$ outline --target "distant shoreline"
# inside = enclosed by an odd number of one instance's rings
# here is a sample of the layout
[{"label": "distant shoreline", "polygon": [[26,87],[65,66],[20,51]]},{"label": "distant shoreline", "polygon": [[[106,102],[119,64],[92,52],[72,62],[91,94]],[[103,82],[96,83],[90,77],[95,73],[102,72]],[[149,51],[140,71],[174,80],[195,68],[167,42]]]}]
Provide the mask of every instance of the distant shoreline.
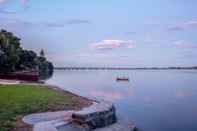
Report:
[{"label": "distant shoreline", "polygon": [[197,70],[197,66],[192,66],[194,67],[149,67],[135,68],[131,68],[127,67],[129,68],[125,67],[126,68],[122,67],[56,67],[53,69],[58,70]]}]

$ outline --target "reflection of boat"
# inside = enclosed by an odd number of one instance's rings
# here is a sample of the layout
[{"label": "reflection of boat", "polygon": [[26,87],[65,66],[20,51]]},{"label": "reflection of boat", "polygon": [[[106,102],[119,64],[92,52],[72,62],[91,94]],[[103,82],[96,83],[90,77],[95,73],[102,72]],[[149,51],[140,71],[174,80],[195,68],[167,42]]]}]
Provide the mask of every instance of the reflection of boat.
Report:
[{"label": "reflection of boat", "polygon": [[127,77],[118,77],[117,76],[116,81],[129,81],[129,78]]}]

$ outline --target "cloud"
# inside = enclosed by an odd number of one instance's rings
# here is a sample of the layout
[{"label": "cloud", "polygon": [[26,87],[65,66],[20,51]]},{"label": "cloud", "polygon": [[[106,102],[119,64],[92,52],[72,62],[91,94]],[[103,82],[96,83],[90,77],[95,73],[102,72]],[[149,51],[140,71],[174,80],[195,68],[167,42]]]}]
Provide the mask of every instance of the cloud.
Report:
[{"label": "cloud", "polygon": [[30,0],[20,0],[21,4],[23,5],[27,5],[29,1]]},{"label": "cloud", "polygon": [[[26,4],[30,1],[28,0],[17,0],[23,5],[28,5]],[[0,0],[0,4],[6,3],[7,1],[11,1],[9,0]]]},{"label": "cloud", "polygon": [[134,48],[135,46],[134,41],[130,40],[131,41],[117,40],[103,40],[103,41],[95,43],[90,44],[91,47],[95,49],[100,49],[98,50],[102,49],[100,50],[104,49],[108,49],[123,48],[121,47],[128,48]]},{"label": "cloud", "polygon": [[197,27],[197,21],[189,21],[183,24],[186,26],[195,27]]},{"label": "cloud", "polygon": [[185,29],[181,26],[176,26],[168,28],[169,31],[181,31]]},{"label": "cloud", "polygon": [[197,45],[190,42],[189,42],[182,40],[178,40],[180,41],[175,41],[174,44],[176,47],[183,48],[197,48]]},{"label": "cloud", "polygon": [[80,24],[90,24],[90,21],[86,20],[78,19],[71,19],[73,20],[69,20],[65,23],[69,25]]},{"label": "cloud", "polygon": [[70,20],[65,21],[67,22],[43,22],[42,25],[46,27],[55,28],[60,28],[64,27],[68,25],[72,25],[85,24],[90,24],[90,21],[86,20],[74,19]]},{"label": "cloud", "polygon": [[133,35],[138,33],[134,31],[133,31],[129,31],[124,33],[127,35]]},{"label": "cloud", "polygon": [[[38,23],[34,22],[29,22],[22,20],[14,18],[10,19],[6,18],[1,18],[0,24],[3,25],[1,24],[11,25],[9,26],[16,25],[24,25],[28,27],[32,27],[45,28],[62,28],[67,26],[68,24],[65,22],[36,22]],[[13,12],[9,11],[0,10],[0,14],[13,15],[17,14],[17,12]]]},{"label": "cloud", "polygon": [[0,0],[0,4],[4,3],[9,0]]},{"label": "cloud", "polygon": [[46,22],[46,23],[41,24],[46,27],[57,28],[65,27],[65,24],[57,23],[50,23]]},{"label": "cloud", "polygon": [[197,21],[189,21],[185,22],[181,24],[173,26],[167,29],[170,31],[181,31],[185,30],[189,28],[197,28]]},{"label": "cloud", "polygon": [[0,14],[13,15],[15,15],[17,13],[13,11],[0,10]]}]

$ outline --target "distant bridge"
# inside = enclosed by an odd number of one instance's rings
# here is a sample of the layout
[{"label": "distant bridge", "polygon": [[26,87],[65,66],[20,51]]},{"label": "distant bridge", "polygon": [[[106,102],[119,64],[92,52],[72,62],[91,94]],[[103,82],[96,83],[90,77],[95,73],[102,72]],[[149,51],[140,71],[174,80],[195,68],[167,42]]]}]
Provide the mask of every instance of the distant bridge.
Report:
[{"label": "distant bridge", "polygon": [[194,67],[145,67],[139,68],[123,67],[55,67],[55,70],[176,70],[180,69],[185,70],[192,70],[197,69],[197,66],[192,66]]}]

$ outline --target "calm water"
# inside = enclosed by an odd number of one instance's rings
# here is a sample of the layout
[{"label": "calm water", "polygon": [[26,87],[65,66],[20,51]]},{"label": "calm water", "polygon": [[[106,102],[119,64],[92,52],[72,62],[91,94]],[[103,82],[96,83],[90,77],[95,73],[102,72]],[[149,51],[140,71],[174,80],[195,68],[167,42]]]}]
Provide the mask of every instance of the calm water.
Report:
[{"label": "calm water", "polygon": [[[169,70],[157,71],[151,70],[147,71],[139,70],[133,71],[55,71],[54,76],[47,83],[58,85],[65,89],[79,94],[83,96],[93,97],[101,99],[105,99],[114,102],[116,106],[119,119],[123,119],[128,122],[128,121],[132,121],[139,127],[140,131],[197,131],[197,71],[181,70]],[[130,82],[116,82],[116,76],[130,76]]]}]

